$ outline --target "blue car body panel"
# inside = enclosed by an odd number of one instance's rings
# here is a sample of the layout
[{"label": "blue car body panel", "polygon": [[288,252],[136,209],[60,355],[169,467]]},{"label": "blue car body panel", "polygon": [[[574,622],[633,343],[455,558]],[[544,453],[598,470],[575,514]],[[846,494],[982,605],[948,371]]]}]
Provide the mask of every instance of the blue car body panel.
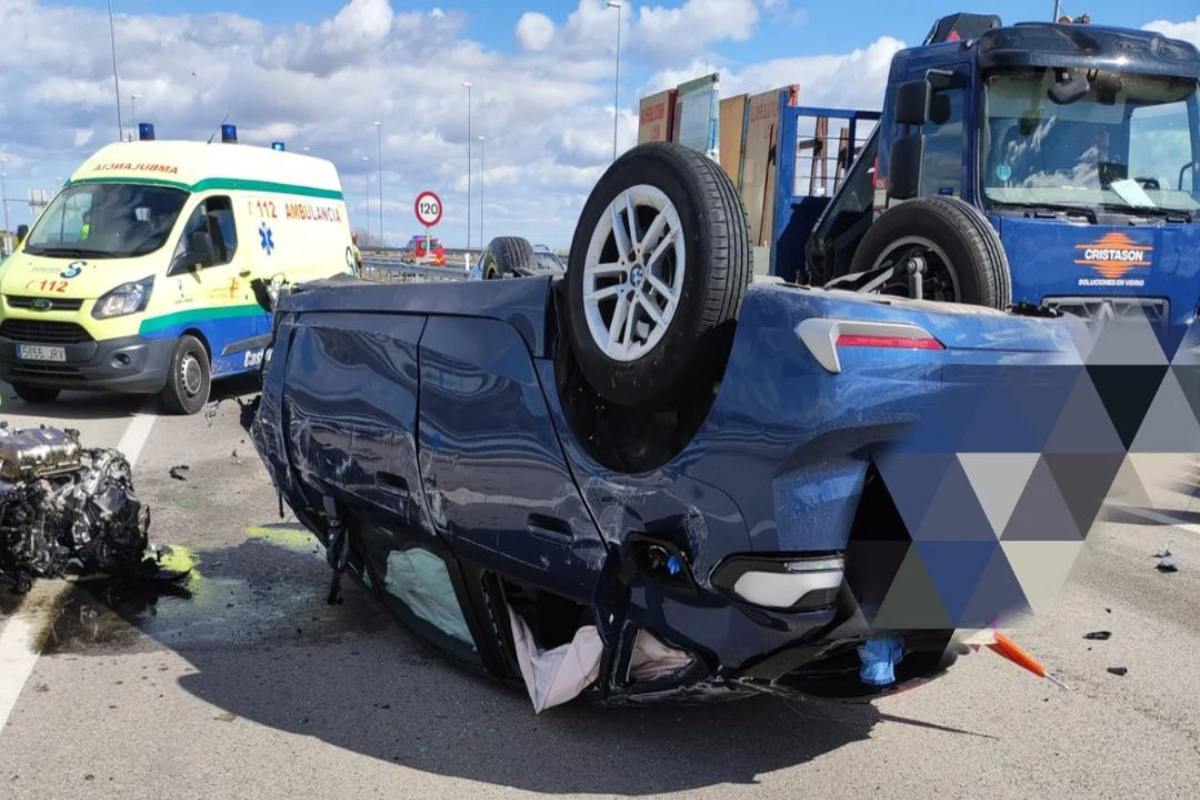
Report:
[{"label": "blue car body panel", "polygon": [[[255,443],[279,490],[306,525],[322,536],[321,497],[331,498],[354,514],[372,517],[458,562],[532,585],[589,606],[609,647],[621,638],[620,624],[652,630],[665,640],[704,657],[717,674],[744,674],[799,646],[813,645],[842,623],[835,608],[787,614],[734,601],[711,581],[715,568],[730,556],[751,553],[819,554],[845,550],[871,460],[948,390],[998,366],[1035,369],[1071,361],[1070,324],[939,304],[913,303],[777,285],[752,287],[744,301],[725,376],[701,428],[679,453],[655,469],[630,475],[602,465],[573,429],[557,388],[551,280],[532,278],[474,284],[312,287],[286,298],[276,313],[276,338],[254,432]],[[798,324],[815,316],[920,325],[947,349],[846,351],[840,374],[824,369],[795,334]],[[638,535],[674,545],[686,564],[686,586],[626,575],[624,600],[611,596],[620,553]],[[491,634],[477,619],[476,638]]]}]

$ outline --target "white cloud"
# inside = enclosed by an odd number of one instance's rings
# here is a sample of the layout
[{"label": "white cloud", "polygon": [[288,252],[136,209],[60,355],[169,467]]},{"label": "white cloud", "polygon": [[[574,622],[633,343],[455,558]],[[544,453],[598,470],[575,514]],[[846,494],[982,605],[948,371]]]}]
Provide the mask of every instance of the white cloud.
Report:
[{"label": "white cloud", "polygon": [[799,84],[799,104],[872,109],[880,109],[893,54],[906,46],[902,40],[883,35],[864,48],[855,49],[849,53],[774,59],[754,64],[737,71],[722,74],[721,85],[723,96],[747,92],[752,93],[787,84]]},{"label": "white cloud", "polygon": [[552,20],[544,14],[536,12],[526,12],[519,18],[516,28],[516,36],[518,41],[525,50],[536,51],[544,50],[550,43],[554,36],[555,26]]},{"label": "white cloud", "polygon": [[1165,20],[1156,20],[1146,24],[1143,29],[1159,32],[1168,37],[1185,40],[1200,48],[1200,14],[1195,19],[1178,22],[1173,22]]},{"label": "white cloud", "polygon": [[689,53],[710,43],[724,40],[743,41],[749,39],[759,18],[759,12],[754,0],[687,0],[681,5],[672,7],[656,6],[643,6],[638,9],[637,22],[633,32],[633,44],[646,58],[662,62],[669,62],[683,53]]}]

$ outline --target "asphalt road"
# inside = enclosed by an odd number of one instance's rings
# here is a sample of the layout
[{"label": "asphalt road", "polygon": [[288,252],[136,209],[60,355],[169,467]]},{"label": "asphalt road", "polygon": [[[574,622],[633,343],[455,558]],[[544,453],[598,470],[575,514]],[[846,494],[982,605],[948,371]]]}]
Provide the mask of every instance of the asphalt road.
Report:
[{"label": "asphalt road", "polygon": [[[152,535],[195,568],[183,591],[173,595],[130,594],[102,582],[41,582],[21,601],[0,589],[0,798],[381,797],[459,798],[557,794],[594,796],[795,797],[1168,798],[1200,794],[1200,458],[1166,460],[1154,467],[1164,485],[1151,490],[1155,513],[1136,494],[1121,498],[1095,530],[1053,612],[1022,623],[1011,634],[1070,685],[1070,692],[1035,678],[986,651],[964,657],[948,675],[924,687],[868,705],[854,706],[764,698],[716,706],[613,709],[574,704],[534,716],[526,696],[452,666],[418,642],[359,590],[349,585],[343,606],[325,605],[328,572],[312,538],[279,516],[275,496],[240,423],[237,402],[224,402],[215,417],[158,417],[138,399],[69,394],[53,405],[27,406],[0,384],[0,418],[12,424],[46,423],[80,428],[87,445],[136,449],[136,488],[153,512]],[[1161,575],[1151,555],[1170,541],[1182,571]],[[1085,641],[1085,632],[1110,629],[1109,641]],[[168,476],[171,465],[190,465],[183,482]],[[1124,678],[1106,672],[1112,665],[1129,668]]]}]

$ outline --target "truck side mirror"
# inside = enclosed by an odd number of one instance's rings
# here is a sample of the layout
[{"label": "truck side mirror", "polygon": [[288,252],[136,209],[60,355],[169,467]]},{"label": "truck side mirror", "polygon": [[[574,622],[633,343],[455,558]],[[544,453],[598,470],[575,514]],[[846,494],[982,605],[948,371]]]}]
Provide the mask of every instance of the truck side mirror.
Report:
[{"label": "truck side mirror", "polygon": [[893,142],[890,153],[890,160],[887,185],[889,196],[899,200],[908,200],[919,195],[925,136],[919,132],[898,138]]},{"label": "truck side mirror", "polygon": [[929,119],[930,101],[932,88],[930,82],[924,78],[901,83],[897,87],[894,99],[894,116],[897,123],[909,125],[922,125]]},{"label": "truck side mirror", "polygon": [[24,241],[29,232],[29,225],[24,224],[17,225],[16,234],[18,244]]}]

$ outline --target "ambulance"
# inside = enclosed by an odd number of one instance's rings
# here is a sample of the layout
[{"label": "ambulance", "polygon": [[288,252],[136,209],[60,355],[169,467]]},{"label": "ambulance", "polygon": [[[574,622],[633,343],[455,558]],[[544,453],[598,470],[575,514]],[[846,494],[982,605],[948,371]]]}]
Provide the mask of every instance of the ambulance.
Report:
[{"label": "ambulance", "polygon": [[270,318],[255,296],[263,287],[354,273],[355,260],[345,202],[335,166],[328,161],[271,148],[235,144],[152,140],[110,144],[91,157],[74,173],[0,271],[0,374],[26,402],[50,402],[64,389],[160,394],[165,408],[175,413],[197,413],[208,401],[211,380],[258,369],[270,337]]}]

